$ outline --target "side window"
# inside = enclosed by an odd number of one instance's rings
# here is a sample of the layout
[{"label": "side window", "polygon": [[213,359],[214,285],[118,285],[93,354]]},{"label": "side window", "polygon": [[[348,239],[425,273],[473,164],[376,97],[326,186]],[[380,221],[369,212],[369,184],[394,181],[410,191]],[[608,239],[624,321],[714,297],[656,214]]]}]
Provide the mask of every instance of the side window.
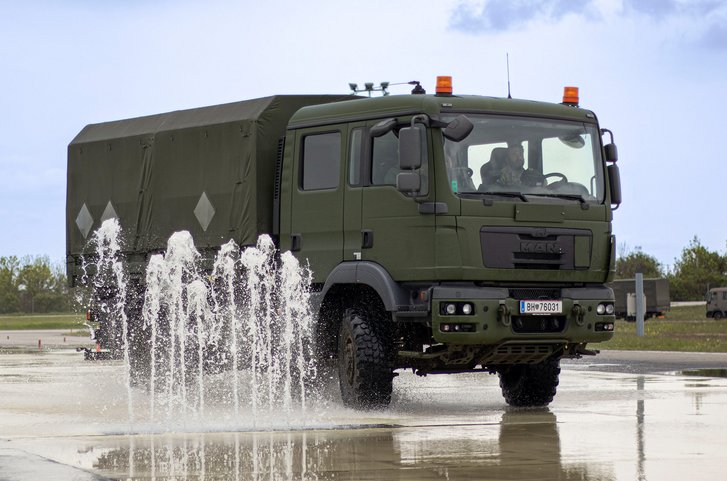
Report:
[{"label": "side window", "polygon": [[727,300],[727,292],[723,292],[723,300]]},{"label": "side window", "polygon": [[340,170],[340,163],[341,135],[339,131],[330,133],[309,135],[303,139],[302,178],[301,186],[303,190],[335,189],[339,186]]},{"label": "side window", "polygon": [[396,185],[396,176],[400,171],[399,166],[398,139],[393,131],[382,136],[373,139],[373,144],[371,180],[373,185]]},{"label": "side window", "polygon": [[348,181],[351,186],[361,186],[361,153],[363,133],[363,128],[354,128],[351,133],[349,155],[349,174]]}]

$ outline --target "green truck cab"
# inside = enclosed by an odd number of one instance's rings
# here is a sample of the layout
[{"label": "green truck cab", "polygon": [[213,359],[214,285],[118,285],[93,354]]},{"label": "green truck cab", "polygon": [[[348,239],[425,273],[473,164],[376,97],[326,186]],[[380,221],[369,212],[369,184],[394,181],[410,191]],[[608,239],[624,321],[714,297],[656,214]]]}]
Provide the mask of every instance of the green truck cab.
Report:
[{"label": "green truck cab", "polygon": [[[607,341],[614,335],[614,292],[604,284],[614,277],[616,241],[611,229],[612,213],[621,200],[615,144],[604,144],[596,116],[569,97],[562,104],[453,94],[445,89],[434,95],[418,94],[366,98],[326,96],[280,96],[86,127],[69,146],[68,229],[68,274],[72,284],[80,279],[79,262],[89,230],[108,214],[109,204],[129,235],[129,266],[140,278],[149,255],[162,249],[165,236],[182,228],[190,230],[201,252],[213,251],[232,237],[241,245],[252,245],[257,235],[267,233],[312,269],[313,310],[317,315],[317,348],[321,359],[336,362],[344,404],[359,407],[388,405],[396,369],[411,369],[419,375],[480,371],[499,374],[504,397],[511,406],[547,405],[556,393],[560,359],[596,354],[586,344]],[[169,168],[172,184],[149,172]],[[106,177],[99,157],[120,174]],[[176,174],[182,166],[192,172]]]}]

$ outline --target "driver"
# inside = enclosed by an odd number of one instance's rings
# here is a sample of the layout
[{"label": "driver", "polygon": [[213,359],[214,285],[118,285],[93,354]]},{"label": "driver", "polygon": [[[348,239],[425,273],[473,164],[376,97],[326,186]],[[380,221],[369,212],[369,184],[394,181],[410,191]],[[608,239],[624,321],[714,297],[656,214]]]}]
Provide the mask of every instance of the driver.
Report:
[{"label": "driver", "polygon": [[532,186],[542,186],[544,180],[541,174],[533,169],[524,169],[524,150],[521,144],[516,144],[508,147],[507,154],[504,165],[496,182],[500,185],[505,186],[519,186],[523,185]]},{"label": "driver", "polygon": [[518,144],[508,147],[505,163],[496,182],[501,185],[506,186],[516,186],[521,185],[521,175],[525,172],[524,165],[524,153],[522,145]]}]

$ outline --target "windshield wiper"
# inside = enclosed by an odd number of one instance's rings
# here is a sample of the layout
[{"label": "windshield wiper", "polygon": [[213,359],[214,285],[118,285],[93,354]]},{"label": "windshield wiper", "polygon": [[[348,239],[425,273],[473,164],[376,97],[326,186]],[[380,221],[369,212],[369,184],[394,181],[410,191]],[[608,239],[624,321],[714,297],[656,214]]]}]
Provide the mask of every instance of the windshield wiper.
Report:
[{"label": "windshield wiper", "polygon": [[576,200],[579,202],[582,209],[585,210],[589,209],[590,205],[581,194],[534,194],[536,195],[544,197],[558,198],[562,198],[572,200]]},{"label": "windshield wiper", "polygon": [[[501,196],[503,197],[518,198],[524,202],[530,202],[527,198],[522,192],[512,191],[505,191],[503,192],[482,192],[483,195]],[[490,199],[483,199],[484,205],[492,205],[492,200]]]}]

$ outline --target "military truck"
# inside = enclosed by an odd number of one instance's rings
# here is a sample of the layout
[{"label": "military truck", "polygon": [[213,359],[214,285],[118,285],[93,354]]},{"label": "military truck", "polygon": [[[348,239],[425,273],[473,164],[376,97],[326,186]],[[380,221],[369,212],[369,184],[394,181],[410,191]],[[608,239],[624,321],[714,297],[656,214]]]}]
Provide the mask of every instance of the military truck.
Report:
[{"label": "military truck", "polygon": [[706,307],[706,317],[718,320],[727,317],[727,287],[722,287],[709,289],[706,298],[707,302]]},{"label": "military truck", "polygon": [[[282,251],[291,251],[312,269],[312,298],[317,320],[319,357],[337,362],[343,402],[356,408],[389,404],[395,370],[410,369],[419,375],[471,372],[498,373],[505,402],[521,407],[551,403],[558,384],[560,359],[596,354],[586,345],[610,340],[614,327],[614,295],[606,284],[614,275],[616,246],[611,213],[622,202],[616,150],[611,132],[600,128],[595,113],[579,106],[577,88],[566,87],[562,104],[455,94],[449,77],[440,77],[433,96],[418,85],[411,94],[364,98],[330,95],[282,95],[86,126],[68,146],[67,235],[67,274],[72,286],[89,280],[82,265],[89,235],[105,219],[117,217],[126,235],[123,257],[136,290],[144,291],[144,269],[151,255],[162,251],[171,232],[190,230],[205,263],[230,238],[241,246],[252,245],[260,234],[270,234]],[[138,319],[130,314],[130,331],[143,339]],[[101,328],[99,343],[114,342]]]},{"label": "military truck", "polygon": [[[645,301],[645,306],[644,319],[662,316],[670,309],[670,288],[668,279],[664,278],[645,278],[643,281],[643,289]],[[635,297],[635,279],[618,279],[608,284],[614,291],[615,303],[615,313],[616,317],[630,321],[634,321],[636,316]]]}]

